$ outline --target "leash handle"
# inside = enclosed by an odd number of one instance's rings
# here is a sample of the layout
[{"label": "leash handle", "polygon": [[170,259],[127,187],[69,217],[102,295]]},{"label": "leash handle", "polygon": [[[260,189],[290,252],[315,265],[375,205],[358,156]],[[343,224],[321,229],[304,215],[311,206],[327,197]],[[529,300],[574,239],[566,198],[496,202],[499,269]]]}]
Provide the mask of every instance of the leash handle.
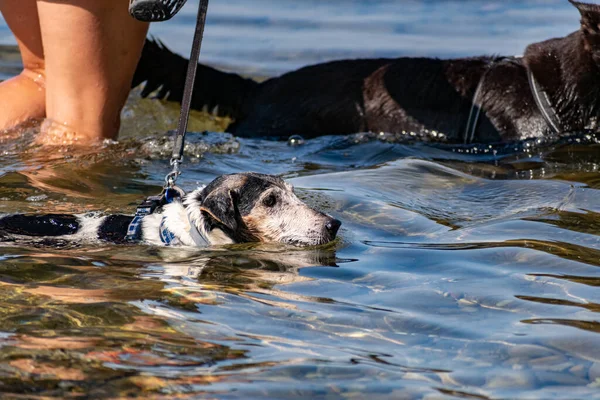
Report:
[{"label": "leash handle", "polygon": [[200,53],[209,1],[210,0],[200,0],[195,30],[190,58],[187,71],[179,121],[172,154],[171,163],[173,170],[166,178],[168,187],[173,186],[177,178],[180,174],[179,166],[183,160],[183,156],[186,132],[188,124],[197,67]]},{"label": "leash handle", "polygon": [[129,0],[129,12],[131,16],[140,21],[147,22],[154,22],[165,21],[172,18],[183,6],[186,2],[186,0]]}]

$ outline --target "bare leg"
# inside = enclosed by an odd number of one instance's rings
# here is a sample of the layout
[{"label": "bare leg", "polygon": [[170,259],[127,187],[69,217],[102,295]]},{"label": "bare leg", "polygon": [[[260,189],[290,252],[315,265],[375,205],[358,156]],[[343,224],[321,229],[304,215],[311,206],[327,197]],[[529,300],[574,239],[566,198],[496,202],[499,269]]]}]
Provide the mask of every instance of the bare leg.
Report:
[{"label": "bare leg", "polygon": [[45,59],[46,83],[46,116],[51,123],[46,123],[40,138],[40,143],[51,144],[69,142],[74,139],[81,144],[88,144],[104,138],[116,138],[120,123],[120,113],[129,92],[131,82],[147,32],[148,24],[135,21],[127,12],[128,0],[38,0],[37,4]]},{"label": "bare leg", "polygon": [[44,58],[37,9],[36,0],[0,0],[0,10],[16,38],[18,43],[24,68],[21,74],[0,84],[0,99],[3,99],[0,111],[0,130],[8,129],[26,120],[33,118],[43,118],[45,114]]}]

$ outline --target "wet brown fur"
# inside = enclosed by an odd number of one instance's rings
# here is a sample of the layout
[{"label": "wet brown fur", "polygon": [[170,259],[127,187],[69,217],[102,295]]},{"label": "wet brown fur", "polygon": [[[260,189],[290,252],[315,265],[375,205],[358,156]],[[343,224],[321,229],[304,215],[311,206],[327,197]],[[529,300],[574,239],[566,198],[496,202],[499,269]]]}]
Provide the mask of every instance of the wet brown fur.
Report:
[{"label": "wet brown fur", "polygon": [[[201,65],[193,105],[197,110],[207,106],[209,110],[218,105],[218,114],[231,116],[236,120],[226,130],[239,136],[287,137],[294,134],[310,137],[366,131],[399,133],[406,131],[434,130],[445,134],[445,140],[452,143],[475,142],[484,143],[517,140],[529,137],[542,137],[554,134],[535,103],[527,78],[527,71],[531,69],[540,85],[545,89],[561,123],[563,132],[597,129],[600,116],[600,6],[569,0],[581,13],[581,29],[563,38],[552,39],[528,46],[523,58],[490,57],[486,56],[445,60],[426,58],[373,59],[336,61],[307,67],[259,83]],[[158,98],[181,99],[187,61],[154,42],[147,42],[134,82],[135,86],[146,80],[145,95],[160,88]],[[483,110],[474,137],[470,138],[465,135],[473,100]],[[474,100],[474,95],[484,74],[481,96]]]}]

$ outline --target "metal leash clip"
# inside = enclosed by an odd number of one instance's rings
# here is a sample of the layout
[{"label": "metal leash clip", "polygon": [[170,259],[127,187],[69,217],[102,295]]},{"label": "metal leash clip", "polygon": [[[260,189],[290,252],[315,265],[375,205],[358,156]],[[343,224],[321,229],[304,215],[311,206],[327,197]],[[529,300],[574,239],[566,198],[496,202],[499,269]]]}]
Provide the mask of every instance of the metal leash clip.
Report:
[{"label": "metal leash clip", "polygon": [[181,159],[183,158],[172,158],[170,162],[170,164],[172,167],[172,171],[166,175],[165,180],[165,189],[170,188],[176,188],[175,184],[178,178],[181,174],[180,165],[183,160]]},{"label": "metal leash clip", "polygon": [[172,167],[172,171],[166,175],[165,180],[165,185],[163,189],[162,195],[165,199],[165,204],[171,203],[174,199],[178,198],[182,198],[186,195],[185,191],[176,185],[176,181],[181,174],[180,165],[184,158],[175,158],[175,157],[171,159],[170,163]]}]

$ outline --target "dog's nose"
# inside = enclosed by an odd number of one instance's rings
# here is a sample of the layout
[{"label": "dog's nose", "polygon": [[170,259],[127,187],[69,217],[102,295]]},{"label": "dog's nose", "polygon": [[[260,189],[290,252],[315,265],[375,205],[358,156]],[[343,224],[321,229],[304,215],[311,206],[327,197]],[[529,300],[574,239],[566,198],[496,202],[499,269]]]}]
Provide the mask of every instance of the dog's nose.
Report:
[{"label": "dog's nose", "polygon": [[338,220],[336,219],[330,219],[326,224],[326,229],[334,238],[337,233],[342,223]]}]

